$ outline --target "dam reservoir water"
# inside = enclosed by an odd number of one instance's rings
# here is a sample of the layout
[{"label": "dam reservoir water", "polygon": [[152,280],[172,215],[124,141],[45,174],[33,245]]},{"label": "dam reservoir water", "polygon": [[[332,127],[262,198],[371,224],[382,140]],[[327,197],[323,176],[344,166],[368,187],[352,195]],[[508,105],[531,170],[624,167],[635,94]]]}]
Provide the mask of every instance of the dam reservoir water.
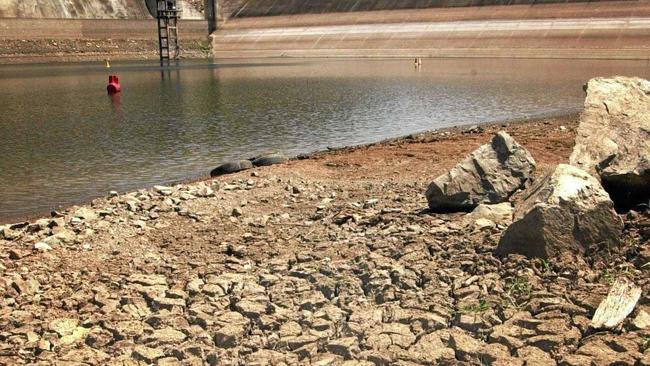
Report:
[{"label": "dam reservoir water", "polygon": [[[418,71],[411,60],[286,60],[223,61],[212,64],[184,61],[180,66],[163,70],[151,63],[115,63],[109,71],[100,63],[89,64],[0,66],[0,222],[81,202],[116,190],[121,192],[203,176],[220,163],[231,158],[248,158],[265,152],[278,151],[291,155],[334,147],[371,142],[416,132],[451,126],[577,112],[585,99],[582,86],[590,77],[617,75],[650,77],[650,66],[647,61],[457,59],[424,60]],[[107,97],[105,89],[109,74],[119,74],[123,90],[119,96]]]}]

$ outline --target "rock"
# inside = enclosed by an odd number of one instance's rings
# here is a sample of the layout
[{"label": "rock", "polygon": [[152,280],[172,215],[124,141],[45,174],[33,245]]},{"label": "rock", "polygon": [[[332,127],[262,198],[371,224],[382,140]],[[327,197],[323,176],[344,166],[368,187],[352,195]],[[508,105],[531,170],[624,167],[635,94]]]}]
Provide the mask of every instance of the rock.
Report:
[{"label": "rock", "polygon": [[182,332],[177,330],[170,327],[168,327],[161,329],[157,329],[152,332],[152,334],[145,336],[145,340],[147,343],[166,344],[179,344],[184,341],[188,337]]},{"label": "rock", "polygon": [[481,218],[474,221],[474,226],[479,230],[483,230],[489,228],[495,227],[496,225],[493,221],[483,218]]},{"label": "rock", "polygon": [[68,318],[59,318],[50,322],[49,329],[57,333],[61,336],[65,336],[71,334],[77,327],[79,323],[78,319]]},{"label": "rock", "polygon": [[253,160],[253,165],[256,166],[266,166],[285,163],[290,160],[289,159],[289,158],[281,154],[271,154],[267,155],[263,155]]},{"label": "rock", "polygon": [[216,346],[220,348],[231,348],[236,347],[246,333],[245,325],[241,324],[228,324],[215,332],[214,337],[214,341]]},{"label": "rock", "polygon": [[476,223],[477,220],[484,219],[488,220],[494,223],[506,226],[511,223],[514,209],[509,202],[499,203],[501,204],[488,205],[480,204],[466,217],[466,222],[471,223]]},{"label": "rock", "polygon": [[560,163],[554,171],[543,178],[525,192],[523,200],[515,209],[515,220],[503,234],[497,248],[497,254],[502,256],[512,253],[518,253],[531,257],[562,257],[573,263],[575,255],[590,255],[601,249],[611,250],[617,248],[620,239],[623,223],[614,210],[612,201],[596,179],[578,168]]},{"label": "rock", "polygon": [[34,249],[41,251],[48,251],[52,250],[52,247],[46,243],[42,242],[36,242],[38,243],[34,244]]},{"label": "rock", "polygon": [[156,275],[138,274],[134,274],[128,277],[129,282],[147,286],[167,285],[167,281],[165,275]]},{"label": "rock", "polygon": [[140,345],[136,345],[132,352],[132,356],[134,359],[143,361],[148,364],[152,364],[156,362],[156,360],[165,356],[164,352],[158,348],[152,348]]},{"label": "rock", "polygon": [[61,337],[60,342],[63,345],[70,345],[84,340],[90,331],[89,329],[82,327],[77,327],[69,333]]},{"label": "rock", "polygon": [[211,197],[215,196],[214,190],[207,186],[203,186],[198,190],[197,195],[201,197]]},{"label": "rock", "polygon": [[556,361],[547,353],[536,347],[531,346],[528,346],[517,349],[517,356],[525,361],[525,366],[551,366],[556,365]]},{"label": "rock", "polygon": [[346,337],[329,341],[325,348],[331,353],[344,357],[346,359],[351,359],[355,355],[360,352],[358,344],[358,341],[356,337]]},{"label": "rock", "polygon": [[439,364],[443,360],[447,361],[455,359],[455,354],[453,349],[447,347],[443,342],[439,334],[435,333],[432,333],[423,335],[416,344],[409,348],[407,355],[399,357],[400,358],[423,364]]},{"label": "rock", "polygon": [[119,322],[113,325],[108,325],[107,329],[111,331],[114,337],[118,340],[140,337],[144,332],[143,322],[132,320],[128,320]]},{"label": "rock", "polygon": [[473,362],[479,361],[484,364],[488,364],[495,365],[499,364],[508,365],[522,365],[522,362],[518,362],[511,357],[508,348],[500,344],[487,344],[464,333],[455,329],[450,332],[449,345],[454,350],[457,359],[462,361]]},{"label": "rock", "polygon": [[299,323],[298,323],[294,321],[290,321],[285,323],[280,326],[279,333],[280,337],[283,337],[298,336],[302,334],[302,329]]},{"label": "rock", "polygon": [[591,357],[583,355],[576,355],[568,354],[570,355],[565,355],[562,359],[560,363],[561,366],[578,366],[593,365]]},{"label": "rock", "polygon": [[107,353],[88,347],[83,346],[76,349],[72,349],[60,356],[55,364],[60,365],[106,365],[111,358]]},{"label": "rock", "polygon": [[253,160],[252,164],[257,167],[275,165],[275,164],[279,164],[287,162],[289,159],[285,156],[281,154],[274,154],[264,155]]},{"label": "rock", "polygon": [[77,209],[73,215],[73,217],[82,219],[89,222],[92,221],[96,220],[98,218],[98,214],[93,210],[89,208],[85,207],[80,207],[82,208]]},{"label": "rock", "polygon": [[163,186],[157,185],[159,186],[154,186],[153,188],[155,192],[163,196],[168,196],[172,195],[173,191],[173,187]]},{"label": "rock", "polygon": [[241,160],[237,161],[233,161],[225,163],[217,167],[210,172],[211,177],[214,177],[226,174],[230,174],[252,168],[253,164],[248,160]]},{"label": "rock", "polygon": [[650,81],[639,78],[616,77],[612,78],[593,78],[587,84],[587,94],[577,133],[575,146],[570,158],[570,163],[592,174],[599,176],[605,189],[617,204],[626,207],[641,203],[648,203],[650,196]]},{"label": "rock", "polygon": [[9,258],[13,260],[17,260],[21,259],[30,255],[32,253],[28,250],[18,249],[11,249],[9,252]]},{"label": "rock", "polygon": [[619,277],[613,284],[606,298],[599,305],[590,324],[592,328],[599,329],[605,328],[612,329],[619,325],[633,310],[641,295],[642,290],[625,277]]},{"label": "rock", "polygon": [[627,340],[619,336],[613,336],[605,333],[601,335],[595,335],[584,340],[576,352],[577,355],[583,355],[591,358],[590,364],[599,366],[612,365],[625,365],[634,366],[639,364],[635,361],[640,356],[636,342]]},{"label": "rock", "polygon": [[318,340],[318,338],[314,336],[308,335],[303,335],[301,336],[292,338],[287,341],[287,344],[290,350],[296,350],[305,346],[316,343]]},{"label": "rock", "polygon": [[632,324],[635,328],[639,330],[643,330],[649,328],[650,326],[650,314],[643,310],[640,310],[636,317],[633,320]]},{"label": "rock", "polygon": [[531,176],[535,169],[535,162],[530,153],[505,132],[499,132],[490,143],[481,146],[448,172],[436,178],[428,187],[426,194],[430,209],[434,211],[465,211],[470,210],[481,204],[491,204],[504,202],[518,189],[522,188]]},{"label": "rock", "polygon": [[21,233],[8,227],[3,227],[0,231],[0,237],[4,238],[6,240],[11,241],[16,239],[20,237]]}]

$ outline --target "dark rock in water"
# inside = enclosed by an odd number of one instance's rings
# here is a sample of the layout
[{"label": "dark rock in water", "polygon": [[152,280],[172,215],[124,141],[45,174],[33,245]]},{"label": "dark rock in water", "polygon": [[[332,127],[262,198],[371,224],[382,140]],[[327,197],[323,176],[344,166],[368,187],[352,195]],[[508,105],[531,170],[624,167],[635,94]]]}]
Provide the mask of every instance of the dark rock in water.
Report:
[{"label": "dark rock in water", "polygon": [[497,248],[497,254],[502,256],[512,253],[522,254],[531,257],[551,258],[572,261],[578,256],[591,256],[600,251],[612,251],[618,247],[624,223],[615,212],[613,203],[596,178],[571,165],[559,164],[555,170],[524,192],[524,199],[515,208],[515,220],[503,234]]},{"label": "dark rock in water", "polygon": [[516,190],[525,186],[535,169],[535,162],[530,153],[505,132],[499,132],[490,143],[481,146],[448,172],[435,179],[428,187],[426,194],[430,209],[437,212],[454,211],[468,211],[480,204],[491,204],[505,202]]},{"label": "dark rock in water", "polygon": [[228,162],[223,164],[214,169],[210,173],[211,177],[219,176],[221,175],[233,173],[252,168],[253,164],[248,160],[243,160],[239,161]]},{"label": "dark rock in water", "polygon": [[570,159],[570,163],[600,178],[603,186],[617,206],[622,210],[633,208],[640,204],[647,204],[650,199],[650,81],[638,78],[617,77],[613,78],[593,78],[587,85],[587,95],[577,132],[576,143]]},{"label": "dark rock in water", "polygon": [[285,156],[281,154],[269,154],[271,155],[267,155],[259,157],[253,160],[252,164],[257,167],[264,166],[268,166],[287,162],[289,159]]}]

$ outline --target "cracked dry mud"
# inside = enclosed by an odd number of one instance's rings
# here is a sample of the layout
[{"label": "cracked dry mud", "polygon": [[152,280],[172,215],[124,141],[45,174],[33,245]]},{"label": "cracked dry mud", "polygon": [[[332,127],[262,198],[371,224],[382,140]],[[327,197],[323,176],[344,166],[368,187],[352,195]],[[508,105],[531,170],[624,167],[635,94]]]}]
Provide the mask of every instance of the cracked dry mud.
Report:
[{"label": "cracked dry mud", "polygon": [[[6,228],[0,238],[1,253],[0,364],[77,365],[485,365],[650,365],[648,318],[650,307],[648,276],[650,218],[644,213],[627,214],[623,246],[605,257],[567,263],[492,255],[504,226],[480,227],[466,221],[466,214],[435,214],[428,212],[424,191],[430,181],[503,128],[535,156],[540,174],[568,158],[573,144],[576,117],[514,124],[434,132],[368,146],[314,154],[305,159],[201,182],[110,196],[83,207],[73,207],[60,216]],[[638,305],[619,330],[603,331],[589,329],[589,321],[615,278],[626,275],[644,290]]]}]

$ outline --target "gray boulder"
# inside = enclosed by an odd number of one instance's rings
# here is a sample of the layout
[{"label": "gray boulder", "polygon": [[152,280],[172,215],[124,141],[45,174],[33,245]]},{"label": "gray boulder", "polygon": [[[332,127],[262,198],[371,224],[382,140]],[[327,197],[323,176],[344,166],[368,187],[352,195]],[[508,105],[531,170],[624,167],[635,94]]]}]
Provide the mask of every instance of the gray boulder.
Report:
[{"label": "gray boulder", "polygon": [[630,207],[640,203],[647,203],[650,198],[650,81],[639,78],[616,77],[612,78],[594,78],[587,83],[587,95],[577,132],[576,143],[570,159],[570,163],[600,178],[602,184],[617,205],[623,207]]},{"label": "gray boulder", "polygon": [[284,155],[276,153],[261,156],[253,160],[252,164],[257,167],[274,165],[284,163],[290,159]]},{"label": "gray boulder", "polygon": [[622,221],[614,210],[614,205],[606,191],[601,186],[597,179],[582,170],[568,164],[559,164],[556,169],[524,192],[523,199],[515,208],[514,221],[503,234],[497,248],[497,254],[502,256],[512,253],[519,253],[529,257],[554,258],[574,260],[576,255],[588,256],[602,249],[611,250],[618,246],[623,226]]},{"label": "gray boulder", "polygon": [[505,202],[517,189],[522,188],[531,176],[535,169],[535,162],[530,153],[505,132],[499,132],[490,143],[481,146],[448,172],[436,178],[428,187],[426,194],[430,210],[438,212],[453,211],[468,211],[480,204],[491,204]]},{"label": "gray boulder", "polygon": [[212,178],[213,177],[233,173],[252,168],[253,166],[252,162],[248,160],[241,160],[239,161],[234,161],[225,163],[212,170],[210,174]]}]

